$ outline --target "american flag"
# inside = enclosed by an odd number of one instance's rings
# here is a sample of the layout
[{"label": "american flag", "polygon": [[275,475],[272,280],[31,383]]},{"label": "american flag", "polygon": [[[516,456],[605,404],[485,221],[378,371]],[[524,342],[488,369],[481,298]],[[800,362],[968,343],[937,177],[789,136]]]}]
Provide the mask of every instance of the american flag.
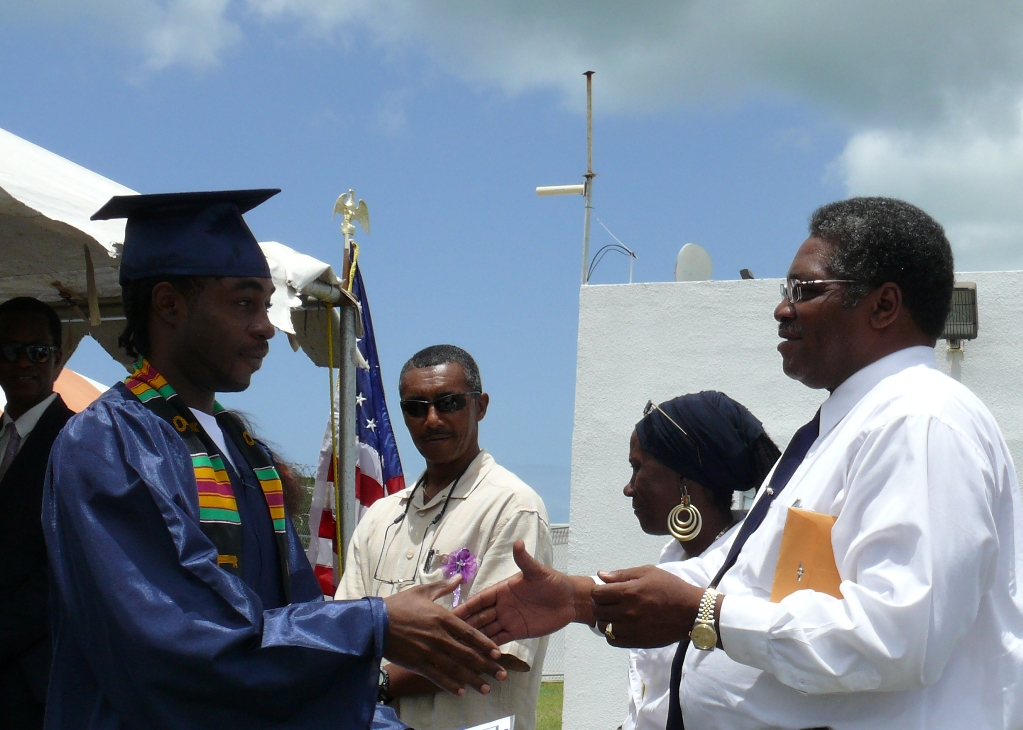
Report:
[{"label": "american flag", "polygon": [[[363,336],[357,340],[357,348],[370,369],[356,368],[357,463],[356,470],[356,497],[360,504],[360,515],[379,498],[403,489],[405,484],[397,447],[386,404],[383,384],[369,307],[360,270],[356,266],[352,292],[361,304]],[[319,458],[309,520],[311,539],[307,554],[324,594],[332,596],[337,588],[334,582],[335,567],[339,563],[336,533],[332,439],[328,420]]]}]

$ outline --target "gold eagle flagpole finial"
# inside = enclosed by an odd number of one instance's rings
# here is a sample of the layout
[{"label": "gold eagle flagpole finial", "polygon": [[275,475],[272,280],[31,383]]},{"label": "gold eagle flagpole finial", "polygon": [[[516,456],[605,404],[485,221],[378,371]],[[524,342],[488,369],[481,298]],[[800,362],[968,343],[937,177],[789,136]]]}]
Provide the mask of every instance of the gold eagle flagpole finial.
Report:
[{"label": "gold eagle flagpole finial", "polygon": [[342,272],[343,284],[351,292],[357,256],[358,247],[353,237],[355,233],[355,222],[359,223],[366,235],[370,234],[370,221],[368,207],[364,200],[359,199],[357,203],[354,190],[349,189],[347,193],[341,194],[334,205],[334,215],[340,214],[343,218],[341,228],[344,238],[344,252]]}]

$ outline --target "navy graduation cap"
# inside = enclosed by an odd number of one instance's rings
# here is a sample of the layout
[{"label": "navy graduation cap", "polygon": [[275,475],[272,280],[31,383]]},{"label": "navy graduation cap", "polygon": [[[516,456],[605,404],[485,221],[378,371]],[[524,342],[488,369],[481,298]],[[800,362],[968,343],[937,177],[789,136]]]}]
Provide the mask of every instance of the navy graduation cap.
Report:
[{"label": "navy graduation cap", "polygon": [[221,276],[270,278],[269,267],[255,237],[241,216],[278,193],[279,189],[244,190],[116,196],[92,216],[92,220],[127,218],[119,278],[122,287],[131,281],[158,275]]}]

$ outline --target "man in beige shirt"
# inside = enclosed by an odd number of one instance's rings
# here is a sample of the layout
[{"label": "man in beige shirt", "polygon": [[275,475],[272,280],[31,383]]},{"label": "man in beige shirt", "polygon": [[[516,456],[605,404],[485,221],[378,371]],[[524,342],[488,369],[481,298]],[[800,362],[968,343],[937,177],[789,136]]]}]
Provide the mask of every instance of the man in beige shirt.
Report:
[{"label": "man in beige shirt", "polygon": [[[550,527],[543,501],[535,492],[478,446],[478,423],[485,416],[490,397],[482,391],[479,368],[466,351],[450,345],[436,345],[416,353],[403,367],[399,381],[402,412],[413,441],[427,463],[426,470],[413,486],[376,502],[364,515],[350,543],[337,599],[353,599],[365,596],[385,597],[410,587],[443,580],[455,554],[467,549],[478,566],[474,576],[468,568],[459,591],[461,600],[518,572],[511,550],[515,540],[523,540],[531,554],[551,566],[553,555]],[[392,702],[402,720],[417,730],[454,730],[515,714],[515,730],[533,730],[547,638],[504,644],[501,663],[509,672],[507,681],[494,683],[489,694],[466,693],[462,698],[447,694],[421,676],[394,665],[383,666],[380,697]],[[450,609],[455,598],[448,594],[440,602]]]}]

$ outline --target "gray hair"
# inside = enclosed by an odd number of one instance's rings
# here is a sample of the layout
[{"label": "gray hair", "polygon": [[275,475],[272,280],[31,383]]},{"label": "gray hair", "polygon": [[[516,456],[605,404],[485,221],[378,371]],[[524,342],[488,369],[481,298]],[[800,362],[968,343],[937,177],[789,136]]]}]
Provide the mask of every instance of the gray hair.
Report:
[{"label": "gray hair", "polygon": [[950,244],[941,225],[919,208],[900,200],[881,197],[859,197],[824,205],[812,214],[809,224],[809,234],[833,246],[827,265],[831,277],[856,281],[847,291],[846,306],[854,306],[866,294],[888,282],[899,285],[905,305],[918,327],[932,339],[940,337],[950,309],[954,278],[954,261]]}]

